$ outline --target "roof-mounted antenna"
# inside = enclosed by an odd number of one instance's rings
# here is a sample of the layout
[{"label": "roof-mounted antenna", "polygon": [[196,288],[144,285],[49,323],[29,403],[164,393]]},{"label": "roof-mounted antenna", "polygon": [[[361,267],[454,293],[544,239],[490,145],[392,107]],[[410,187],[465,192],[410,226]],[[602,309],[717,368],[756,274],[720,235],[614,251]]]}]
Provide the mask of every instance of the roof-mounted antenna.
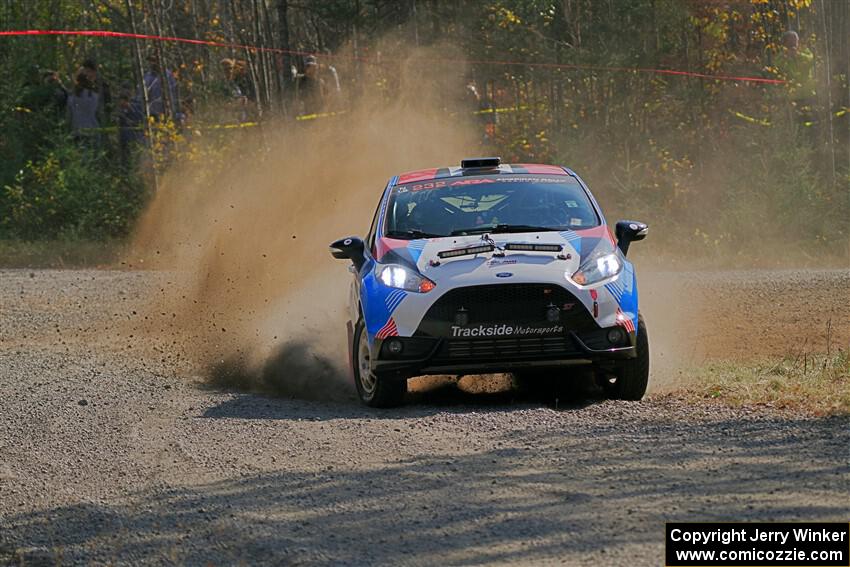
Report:
[{"label": "roof-mounted antenna", "polygon": [[497,168],[501,163],[501,157],[478,157],[476,158],[470,158],[462,159],[461,164],[461,168],[467,169],[468,168]]}]

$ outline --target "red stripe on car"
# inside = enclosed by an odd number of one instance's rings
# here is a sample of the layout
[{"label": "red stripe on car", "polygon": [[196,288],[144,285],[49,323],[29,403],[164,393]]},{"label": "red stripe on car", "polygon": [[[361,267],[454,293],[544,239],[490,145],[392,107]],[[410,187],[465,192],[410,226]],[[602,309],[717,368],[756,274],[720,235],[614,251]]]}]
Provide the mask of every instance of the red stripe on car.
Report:
[{"label": "red stripe on car", "polygon": [[405,173],[399,176],[397,184],[403,184],[428,180],[435,178],[439,169],[437,168],[430,169],[424,169]]},{"label": "red stripe on car", "polygon": [[411,242],[408,240],[396,239],[385,237],[376,238],[374,254],[377,260],[381,260],[385,254],[392,250],[406,247]]},{"label": "red stripe on car", "polygon": [[384,339],[391,336],[397,336],[398,334],[397,326],[392,318],[390,318],[387,323],[380,329],[376,335],[376,338],[380,339]]},{"label": "red stripe on car", "polygon": [[524,173],[543,175],[567,175],[566,171],[562,168],[558,166],[539,164],[516,164],[513,169],[520,168],[526,169]]}]

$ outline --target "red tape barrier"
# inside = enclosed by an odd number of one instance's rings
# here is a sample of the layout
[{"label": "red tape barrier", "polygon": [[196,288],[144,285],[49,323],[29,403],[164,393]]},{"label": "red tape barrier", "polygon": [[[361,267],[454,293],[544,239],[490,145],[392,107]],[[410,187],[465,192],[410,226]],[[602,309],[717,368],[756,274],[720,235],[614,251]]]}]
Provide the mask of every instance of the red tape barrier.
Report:
[{"label": "red tape barrier", "polygon": [[[171,42],[225,48],[299,55],[313,55],[332,58],[347,58],[377,64],[381,62],[367,57],[318,54],[319,53],[278,48],[264,47],[189,38],[163,36],[102,30],[9,30],[0,32],[0,36],[67,36],[106,37]],[[613,67],[590,65],[494,60],[462,60],[436,58],[427,61],[451,64],[480,64],[542,68],[644,73],[689,77],[721,81],[730,81],[777,85],[785,84],[786,80],[746,76],[720,75],[678,70],[634,67]],[[400,59],[382,58],[382,61],[403,61]]]}]

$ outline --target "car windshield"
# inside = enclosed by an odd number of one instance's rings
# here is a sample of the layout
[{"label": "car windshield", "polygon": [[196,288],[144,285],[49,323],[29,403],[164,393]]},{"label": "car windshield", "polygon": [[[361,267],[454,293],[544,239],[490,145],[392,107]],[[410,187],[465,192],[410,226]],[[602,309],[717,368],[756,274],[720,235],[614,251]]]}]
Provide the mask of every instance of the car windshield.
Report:
[{"label": "car windshield", "polygon": [[563,175],[482,175],[478,176],[457,177],[400,185],[393,189],[388,206],[385,233],[387,237],[409,239],[485,233],[577,230],[598,226],[600,221],[582,187],[574,177]]}]

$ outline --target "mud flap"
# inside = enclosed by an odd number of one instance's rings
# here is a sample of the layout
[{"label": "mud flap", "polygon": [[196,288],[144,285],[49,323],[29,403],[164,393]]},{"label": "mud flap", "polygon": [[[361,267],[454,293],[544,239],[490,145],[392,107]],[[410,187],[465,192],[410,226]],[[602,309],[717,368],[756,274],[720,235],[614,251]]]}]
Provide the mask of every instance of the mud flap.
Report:
[{"label": "mud flap", "polygon": [[347,339],[348,353],[348,370],[349,368],[348,376],[350,383],[354,386],[355,380],[354,372],[353,349],[353,340],[354,328],[352,322],[348,321],[346,324],[348,341]]}]

